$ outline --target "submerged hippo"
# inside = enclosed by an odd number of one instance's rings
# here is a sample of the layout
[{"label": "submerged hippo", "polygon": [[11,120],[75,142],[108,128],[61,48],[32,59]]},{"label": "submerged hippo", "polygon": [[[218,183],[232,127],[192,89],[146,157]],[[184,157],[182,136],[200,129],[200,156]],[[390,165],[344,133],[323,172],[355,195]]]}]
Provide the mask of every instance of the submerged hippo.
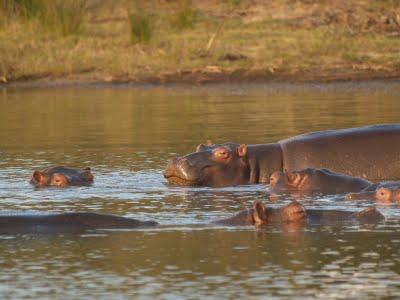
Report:
[{"label": "submerged hippo", "polygon": [[362,223],[376,223],[385,219],[383,215],[374,207],[367,208],[359,212],[355,212],[335,210],[329,210],[307,209],[297,201],[294,201],[282,207],[278,208],[265,207],[263,203],[259,201],[255,201],[252,208],[244,210],[230,218],[219,220],[212,222],[216,224],[233,226],[248,225],[253,225],[258,226],[270,224],[275,225],[293,224],[298,225],[319,225],[335,223],[357,222]]},{"label": "submerged hippo", "polygon": [[248,145],[229,143],[218,145],[199,145],[196,152],[177,158],[172,159],[167,165],[164,175],[168,182],[181,185],[221,186],[245,184],[268,183],[272,173],[276,171],[293,171],[310,167],[315,168],[327,168],[333,171],[364,178],[374,181],[400,179],[400,125],[395,124],[391,125],[379,125],[357,128],[323,131],[305,134],[294,137],[270,144]]},{"label": "submerged hippo", "polygon": [[336,194],[354,192],[358,192],[370,187],[372,183],[361,178],[349,176],[344,174],[333,172],[327,169],[306,168],[302,170],[289,172],[275,171],[270,178],[270,193],[289,192],[298,192],[304,194],[320,193],[325,194]]},{"label": "submerged hippo", "polygon": [[373,200],[379,203],[387,203],[400,202],[400,181],[393,181],[377,183],[373,183],[364,179],[333,172],[326,169],[320,169],[309,168],[298,171],[288,172],[275,171],[270,178],[270,193],[293,192],[303,194],[311,194],[315,193],[330,194],[336,194],[347,193],[346,200]]},{"label": "submerged hippo", "polygon": [[37,187],[54,186],[60,187],[75,186],[87,186],[92,184],[94,177],[92,173],[90,168],[80,169],[75,169],[59,166],[55,167],[51,167],[47,168],[42,171],[35,170],[30,181],[30,183]]},{"label": "submerged hippo", "polygon": [[386,203],[400,203],[400,181],[390,181],[371,185],[360,192],[356,193],[355,192],[347,194],[346,197],[347,200],[373,200],[379,203],[385,204]]},{"label": "submerged hippo", "polygon": [[114,215],[100,214],[88,212],[75,212],[73,213],[34,213],[0,214],[0,233],[47,233],[70,232],[77,232],[95,229],[129,229],[158,226],[158,223],[154,221],[141,221],[134,219]]}]

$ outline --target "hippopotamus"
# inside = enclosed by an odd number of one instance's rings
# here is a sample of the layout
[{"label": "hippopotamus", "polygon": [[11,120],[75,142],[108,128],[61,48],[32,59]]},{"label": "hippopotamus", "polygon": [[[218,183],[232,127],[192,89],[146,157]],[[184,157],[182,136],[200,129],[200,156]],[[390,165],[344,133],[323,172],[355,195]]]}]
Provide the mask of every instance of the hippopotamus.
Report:
[{"label": "hippopotamus", "polygon": [[359,212],[335,210],[306,209],[303,205],[296,201],[294,201],[284,206],[277,208],[266,207],[261,201],[255,201],[252,208],[244,210],[229,218],[213,221],[214,224],[233,226],[242,226],[251,225],[260,226],[269,224],[272,225],[283,225],[287,224],[304,225],[319,225],[343,223],[355,222],[362,223],[376,223],[385,219],[383,215],[374,207],[369,207]]},{"label": "hippopotamus", "polygon": [[322,131],[304,134],[269,144],[248,145],[235,143],[199,145],[194,153],[170,160],[164,172],[164,177],[171,183],[181,185],[214,186],[221,186],[264,183],[269,183],[270,176],[276,171],[291,171],[309,168],[326,168],[336,172],[358,177],[373,181],[394,180],[400,179],[400,124],[378,125],[356,128]]},{"label": "hippopotamus", "polygon": [[46,168],[42,171],[34,170],[30,183],[37,187],[55,186],[56,187],[79,186],[87,186],[92,184],[94,177],[89,167],[82,169],[76,169],[59,166]]},{"label": "hippopotamus", "polygon": [[373,200],[379,203],[384,204],[396,203],[400,203],[400,181],[387,181],[389,182],[384,182],[373,184],[370,186],[357,193],[357,192],[350,193],[346,195],[346,200]]},{"label": "hippopotamus", "polygon": [[93,213],[89,212],[52,213],[37,213],[20,213],[0,214],[0,233],[48,233],[71,232],[78,232],[97,229],[129,229],[151,227],[157,226],[159,224],[154,221],[140,221],[132,218],[128,218],[114,215]]},{"label": "hippopotamus", "polygon": [[271,193],[290,192],[298,192],[302,194],[311,194],[315,193],[324,194],[339,194],[353,192],[358,192],[368,188],[372,185],[372,182],[364,179],[330,171],[331,170],[325,169],[307,168],[302,170],[289,172],[275,171],[270,178],[270,185],[269,189]]},{"label": "hippopotamus", "polygon": [[348,200],[373,200],[379,203],[387,203],[400,202],[400,181],[392,181],[376,183],[357,177],[350,176],[325,169],[306,168],[302,170],[290,172],[285,172],[277,171],[272,174],[270,178],[270,191],[272,194],[279,193],[293,192],[307,195],[316,193],[323,194],[338,194],[349,193],[344,197]]}]

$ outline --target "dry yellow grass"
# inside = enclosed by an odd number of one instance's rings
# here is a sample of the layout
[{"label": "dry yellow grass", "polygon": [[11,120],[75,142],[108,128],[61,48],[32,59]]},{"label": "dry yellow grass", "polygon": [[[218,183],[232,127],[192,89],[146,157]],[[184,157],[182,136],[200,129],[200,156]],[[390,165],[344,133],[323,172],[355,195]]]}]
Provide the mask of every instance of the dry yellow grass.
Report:
[{"label": "dry yellow grass", "polygon": [[[304,74],[311,74],[318,79],[318,73],[336,74],[344,71],[386,74],[397,74],[400,70],[400,23],[398,1],[387,1],[379,6],[373,5],[373,1],[350,1],[335,7],[336,15],[328,17],[330,12],[335,11],[328,2],[311,7],[309,2],[300,3],[298,7],[290,8],[290,1],[275,1],[269,6],[260,1],[243,1],[238,5],[208,1],[192,1],[196,15],[193,25],[178,30],[170,21],[177,7],[160,0],[145,8],[152,14],[153,31],[151,41],[132,45],[130,35],[130,26],[128,18],[129,2],[121,1],[89,7],[83,28],[79,34],[63,36],[44,29],[38,22],[16,18],[1,21],[0,32],[0,81],[13,81],[43,78],[73,78],[84,75],[97,81],[162,79],[183,76],[194,73],[203,76],[219,74],[232,74],[239,70],[242,74],[254,72],[261,76],[273,77],[282,74]],[[224,19],[225,23],[210,52],[206,54],[206,48],[210,38]],[[348,11],[356,11],[352,19]],[[315,11],[322,13],[316,16]]]}]

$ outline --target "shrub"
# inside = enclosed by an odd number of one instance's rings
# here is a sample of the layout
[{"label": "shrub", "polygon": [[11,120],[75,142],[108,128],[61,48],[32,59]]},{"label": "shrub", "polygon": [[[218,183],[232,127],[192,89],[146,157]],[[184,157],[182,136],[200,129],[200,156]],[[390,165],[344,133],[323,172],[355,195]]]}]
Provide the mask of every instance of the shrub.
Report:
[{"label": "shrub", "polygon": [[196,16],[196,13],[190,0],[181,0],[180,3],[179,7],[173,15],[171,19],[171,24],[174,28],[179,29],[193,28],[195,20]]},{"label": "shrub", "polygon": [[128,16],[130,27],[130,35],[131,43],[133,44],[150,41],[152,35],[151,20],[151,16],[143,11],[140,10],[132,13],[129,13]]}]

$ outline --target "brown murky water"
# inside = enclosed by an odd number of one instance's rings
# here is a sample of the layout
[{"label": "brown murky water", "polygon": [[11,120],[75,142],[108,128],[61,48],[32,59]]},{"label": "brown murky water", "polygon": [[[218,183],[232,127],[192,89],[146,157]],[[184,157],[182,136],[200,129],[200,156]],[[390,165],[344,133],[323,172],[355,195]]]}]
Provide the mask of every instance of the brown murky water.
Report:
[{"label": "brown murky water", "polygon": [[[261,185],[232,187],[216,189],[206,188],[169,187],[160,173],[171,156],[193,151],[198,143],[210,138],[217,142],[267,143],[308,131],[358,126],[370,124],[400,122],[400,82],[370,82],[359,84],[305,85],[270,84],[266,85],[228,85],[191,88],[162,88],[118,86],[33,89],[0,89],[0,211],[93,211],[156,220],[163,225],[155,229],[89,232],[82,234],[0,235],[0,298],[131,298],[158,298],[167,299],[296,297],[301,298],[353,298],[400,297],[400,206],[378,207],[387,218],[387,223],[371,227],[357,225],[313,227],[291,232],[268,228],[258,231],[248,227],[230,228],[201,225],[216,218],[228,216],[248,206],[256,199],[266,200],[266,187]],[[58,164],[78,167],[91,166],[97,178],[93,187],[35,190],[28,184],[32,169]],[[303,201],[307,207],[337,208],[359,210],[372,204],[367,201],[347,203],[339,197],[316,197]],[[290,199],[269,205],[283,205]]]}]

